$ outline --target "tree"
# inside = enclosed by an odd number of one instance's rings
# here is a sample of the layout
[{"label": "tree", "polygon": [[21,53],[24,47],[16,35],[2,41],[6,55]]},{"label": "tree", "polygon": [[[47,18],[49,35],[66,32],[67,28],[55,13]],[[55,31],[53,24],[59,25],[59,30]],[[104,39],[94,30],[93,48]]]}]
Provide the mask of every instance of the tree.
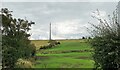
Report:
[{"label": "tree", "polygon": [[15,64],[19,58],[23,58],[27,59],[27,58],[31,57],[31,56],[33,52],[34,50],[35,52],[35,46],[32,44],[31,44],[29,39],[27,38],[31,35],[27,33],[29,31],[32,24],[36,24],[35,23],[31,21],[30,23],[28,20],[20,19],[13,18],[11,12],[13,11],[9,11],[7,8],[3,8],[1,9],[1,13],[0,15],[2,18],[2,24],[1,28],[2,32],[2,57],[3,55],[2,63],[2,67],[5,68],[14,68]]},{"label": "tree", "polygon": [[90,37],[88,37],[88,39],[93,39]]},{"label": "tree", "polygon": [[82,37],[82,39],[85,39],[85,37]]},{"label": "tree", "polygon": [[[101,69],[106,70],[106,68],[116,68],[116,70],[118,70],[120,67],[120,23],[118,21],[118,10],[116,9],[113,13],[113,17],[112,17],[109,15],[108,14],[109,19],[110,20],[108,20],[101,18],[93,16],[93,18],[97,19],[99,21],[99,25],[90,24],[93,25],[94,29],[93,31],[92,29],[92,34],[94,37],[92,40],[91,44],[92,44],[94,51],[93,57],[95,62],[95,65],[96,69]],[[100,16],[100,14],[98,10],[97,11],[97,16]]]}]

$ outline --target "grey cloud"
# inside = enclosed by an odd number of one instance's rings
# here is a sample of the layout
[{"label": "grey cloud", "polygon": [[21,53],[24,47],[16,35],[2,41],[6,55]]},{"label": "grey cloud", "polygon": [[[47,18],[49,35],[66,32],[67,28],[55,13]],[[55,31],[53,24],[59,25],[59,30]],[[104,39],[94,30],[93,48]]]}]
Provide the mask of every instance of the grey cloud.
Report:
[{"label": "grey cloud", "polygon": [[2,2],[118,2],[120,0],[5,0]]},{"label": "grey cloud", "polygon": [[[78,38],[84,36],[89,36],[89,35],[85,27],[90,27],[88,23],[89,21],[95,23],[95,21],[93,18],[91,21],[91,12],[96,11],[94,10],[98,9],[107,13],[112,14],[112,11],[114,11],[116,7],[117,3],[118,2],[4,2],[3,5],[3,7],[7,7],[11,10],[13,10],[13,16],[19,18],[23,18],[27,17],[28,20],[36,22],[37,23],[33,26],[32,27],[32,32],[31,30],[32,36],[32,38],[36,39],[36,38],[40,37],[42,39],[48,39],[49,25],[50,21],[54,27],[56,23],[56,28],[53,28],[53,36],[57,36],[65,38]],[[65,30],[65,24],[67,24],[68,27],[72,27],[71,24],[72,23],[74,23],[78,25],[73,27],[78,29],[73,29],[76,30],[67,34],[60,34],[59,30],[56,29],[59,28],[60,28],[58,24],[64,24],[62,25],[61,25],[61,29]],[[69,23],[64,23],[66,22],[64,21],[69,21]],[[74,22],[70,21],[72,20],[76,20]],[[62,28],[63,26],[64,28],[64,29]],[[76,21],[79,20],[81,21]],[[69,24],[70,22],[70,26]],[[57,31],[59,32],[56,32]]]}]

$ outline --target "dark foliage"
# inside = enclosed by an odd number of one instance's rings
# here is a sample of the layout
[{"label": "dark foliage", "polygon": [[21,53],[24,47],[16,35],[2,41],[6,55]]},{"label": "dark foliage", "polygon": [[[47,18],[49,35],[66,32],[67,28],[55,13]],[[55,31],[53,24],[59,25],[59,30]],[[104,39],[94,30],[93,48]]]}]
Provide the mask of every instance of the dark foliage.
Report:
[{"label": "dark foliage", "polygon": [[55,47],[55,46],[60,44],[61,43],[55,40],[50,40],[52,41],[48,41],[50,42],[46,45],[40,47],[40,49],[46,49],[50,48]]},{"label": "dark foliage", "polygon": [[[117,70],[120,68],[120,23],[118,21],[118,13],[117,9],[113,12],[113,16],[112,17],[109,15],[108,14],[109,19],[108,21],[104,19],[95,17],[94,15],[93,18],[95,18],[99,21],[99,25],[96,25],[92,24],[95,29],[95,30],[92,31],[93,34],[92,34],[94,37],[91,43],[93,46],[94,52],[93,56],[95,63],[96,70],[97,69],[101,69],[105,70],[109,68],[115,68]],[[98,16],[100,16],[99,10],[98,12]]]},{"label": "dark foliage", "polygon": [[24,58],[26,59],[34,55],[35,53],[35,46],[32,44],[31,44],[29,39],[27,38],[31,35],[27,33],[30,29],[30,27],[33,23],[34,25],[34,22],[28,22],[27,20],[21,19],[17,19],[12,17],[11,11],[10,11],[6,8],[2,8],[1,10],[2,14],[0,14],[1,17],[2,15],[2,28],[1,26],[2,34],[2,57],[3,55],[2,62],[2,67],[5,68],[14,68],[16,61],[20,58]]}]

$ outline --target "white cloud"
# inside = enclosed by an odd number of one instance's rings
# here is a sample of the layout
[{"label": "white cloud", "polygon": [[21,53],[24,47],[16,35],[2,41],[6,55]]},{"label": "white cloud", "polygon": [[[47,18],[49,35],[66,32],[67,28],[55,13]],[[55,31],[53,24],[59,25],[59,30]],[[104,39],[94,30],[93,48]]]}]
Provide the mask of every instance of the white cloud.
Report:
[{"label": "white cloud", "polygon": [[94,16],[98,18],[106,18],[107,15],[105,11],[95,11],[91,13],[91,16]]},{"label": "white cloud", "polygon": [[118,2],[120,0],[3,0],[3,2]]},{"label": "white cloud", "polygon": [[[80,19],[74,19],[70,20],[66,20],[62,22],[56,22],[54,26],[53,24],[53,31],[54,29],[56,33],[59,34],[73,34],[77,33],[78,28],[79,29],[81,21]],[[56,26],[57,26],[57,27],[56,28]]]},{"label": "white cloud", "polygon": [[58,10],[55,9],[53,10],[43,10],[42,13],[47,15],[57,13],[55,12],[60,12],[60,10],[56,9]]},{"label": "white cloud", "polygon": [[87,28],[88,24],[86,23],[82,23],[84,22],[80,19],[70,19],[72,20],[67,20],[60,22],[56,22],[53,24],[52,25],[52,31],[53,35],[52,33],[52,38],[57,39],[68,39],[66,38],[72,39],[70,38],[75,39],[76,38],[77,39],[81,37],[79,36],[83,36],[89,33],[86,32],[86,30],[85,25]]},{"label": "white cloud", "polygon": [[[70,20],[65,20],[61,22],[58,22],[52,23],[52,39],[75,39],[76,37],[76,39],[80,38],[81,34],[83,36],[87,34],[86,31],[85,25],[87,28],[88,24],[84,23],[83,22],[81,19],[72,19]],[[31,30],[30,33],[32,33],[32,35],[30,39],[49,39],[49,27],[47,27],[47,31],[44,30],[40,28],[36,28]]]},{"label": "white cloud", "polygon": [[57,35],[52,35],[52,39],[67,39],[65,37]]},{"label": "white cloud", "polygon": [[33,21],[37,24],[33,25],[31,32],[32,36],[31,35],[31,39],[49,39],[49,23],[52,22],[52,38],[55,39],[66,39],[75,38],[79,38],[83,36],[87,36],[89,35],[85,27],[89,28],[91,26],[87,23],[93,21],[93,23],[97,23],[98,22],[94,21],[96,19],[89,19],[92,17],[90,16],[92,11],[98,9],[96,8],[100,9],[101,16],[104,17],[107,15],[108,15],[109,10],[111,12],[116,8],[116,4],[118,3],[113,4],[113,3],[95,3],[84,2],[86,3],[76,2],[68,3],[70,2],[64,3],[66,2],[61,3],[55,2],[56,3],[42,2],[19,2],[21,3],[15,2],[7,2],[9,3],[4,3],[4,7],[8,7],[11,10],[15,12],[13,12],[14,14],[12,15],[18,18],[24,17],[23,18],[26,16],[29,21]]}]

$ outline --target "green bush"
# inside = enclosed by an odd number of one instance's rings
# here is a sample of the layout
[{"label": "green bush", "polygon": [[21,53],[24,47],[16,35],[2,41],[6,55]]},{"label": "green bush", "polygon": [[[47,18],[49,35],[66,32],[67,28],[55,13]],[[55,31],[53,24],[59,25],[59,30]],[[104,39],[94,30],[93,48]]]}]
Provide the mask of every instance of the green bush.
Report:
[{"label": "green bush", "polygon": [[[118,70],[120,67],[120,23],[118,21],[118,13],[117,9],[113,12],[113,16],[112,17],[109,15],[108,14],[109,20],[107,20],[100,18],[94,17],[92,18],[96,18],[99,22],[99,25],[96,25],[92,24],[94,28],[94,31],[93,29],[92,34],[95,37],[92,40],[91,44],[93,45],[94,52],[93,56],[95,63],[96,70],[97,69],[101,69],[106,70],[106,68],[116,68],[116,70]],[[98,10],[98,17],[99,15],[100,17],[99,13],[100,14]]]},{"label": "green bush", "polygon": [[3,8],[2,7],[1,12],[0,16],[2,17],[2,28],[1,26],[2,30],[2,57],[3,55],[2,66],[4,68],[14,68],[15,64],[19,58],[24,58],[26,59],[30,57],[34,56],[35,52],[35,46],[32,44],[31,43],[29,39],[27,38],[31,35],[27,33],[30,29],[31,25],[35,23],[33,22],[28,22],[28,21],[23,19],[19,19],[13,18],[11,12],[10,14],[11,10],[10,12],[7,8]]},{"label": "green bush", "polygon": [[60,42],[53,40],[50,41],[50,42],[45,45],[41,46],[40,49],[46,49],[54,47],[59,44],[60,44]]}]

